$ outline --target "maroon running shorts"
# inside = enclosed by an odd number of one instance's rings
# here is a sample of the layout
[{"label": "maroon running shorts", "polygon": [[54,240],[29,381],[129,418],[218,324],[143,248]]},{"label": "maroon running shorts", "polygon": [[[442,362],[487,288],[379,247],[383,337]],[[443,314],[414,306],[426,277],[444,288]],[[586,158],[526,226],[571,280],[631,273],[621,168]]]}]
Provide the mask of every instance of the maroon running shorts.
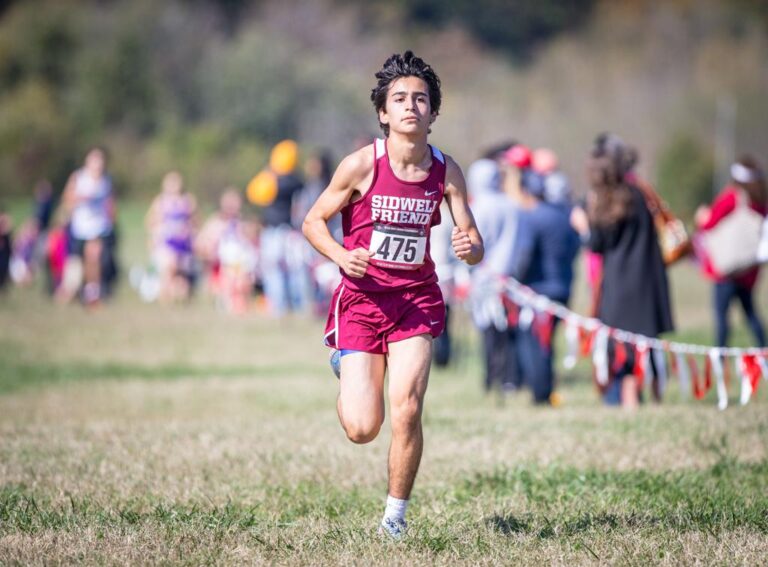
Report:
[{"label": "maroon running shorts", "polygon": [[422,286],[385,292],[362,292],[349,289],[342,283],[336,290],[331,302],[325,333],[325,344],[334,348],[354,350],[378,354],[388,353],[388,343],[395,342],[423,334],[430,334],[434,339],[442,333],[445,325],[445,306],[441,291],[436,282]]}]

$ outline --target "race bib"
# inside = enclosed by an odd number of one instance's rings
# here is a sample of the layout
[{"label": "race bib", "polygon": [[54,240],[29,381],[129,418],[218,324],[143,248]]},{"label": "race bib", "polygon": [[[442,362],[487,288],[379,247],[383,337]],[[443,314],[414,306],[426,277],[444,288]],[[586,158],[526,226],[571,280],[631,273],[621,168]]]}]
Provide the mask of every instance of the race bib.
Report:
[{"label": "race bib", "polygon": [[410,270],[418,269],[423,264],[426,250],[427,234],[425,230],[420,228],[412,228],[393,227],[381,224],[374,224],[369,250],[373,255],[369,262],[376,266],[395,269]]}]

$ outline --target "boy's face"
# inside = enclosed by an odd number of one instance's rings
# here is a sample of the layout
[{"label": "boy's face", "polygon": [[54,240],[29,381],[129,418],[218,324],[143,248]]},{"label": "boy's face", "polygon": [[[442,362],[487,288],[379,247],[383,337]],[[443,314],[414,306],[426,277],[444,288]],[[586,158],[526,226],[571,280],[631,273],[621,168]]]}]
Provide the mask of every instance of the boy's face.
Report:
[{"label": "boy's face", "polygon": [[380,123],[389,125],[390,131],[406,134],[412,134],[427,133],[431,124],[436,117],[431,110],[428,85],[424,80],[413,76],[397,78],[389,86],[384,109],[379,111]]}]

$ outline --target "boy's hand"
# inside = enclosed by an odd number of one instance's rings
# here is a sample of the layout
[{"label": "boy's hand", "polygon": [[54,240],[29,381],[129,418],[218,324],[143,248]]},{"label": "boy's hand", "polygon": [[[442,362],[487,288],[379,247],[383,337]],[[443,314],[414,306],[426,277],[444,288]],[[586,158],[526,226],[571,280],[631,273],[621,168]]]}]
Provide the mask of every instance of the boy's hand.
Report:
[{"label": "boy's hand", "polygon": [[453,249],[456,255],[460,260],[465,261],[470,255],[472,251],[472,246],[470,238],[468,234],[457,227],[454,227],[451,236]]},{"label": "boy's hand", "polygon": [[345,252],[339,265],[342,269],[349,277],[360,278],[364,276],[366,272],[369,263],[369,259],[374,255],[373,253],[364,248],[359,248]]}]

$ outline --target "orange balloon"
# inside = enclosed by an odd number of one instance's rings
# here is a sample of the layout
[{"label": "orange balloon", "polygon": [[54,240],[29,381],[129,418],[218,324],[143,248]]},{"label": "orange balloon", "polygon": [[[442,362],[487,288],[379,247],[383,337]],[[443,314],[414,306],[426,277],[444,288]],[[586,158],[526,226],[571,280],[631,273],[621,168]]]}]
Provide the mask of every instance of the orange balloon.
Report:
[{"label": "orange balloon", "polygon": [[267,170],[261,170],[248,184],[246,194],[249,201],[258,206],[265,207],[270,205],[276,197],[278,188],[276,176],[271,172]]},{"label": "orange balloon", "polygon": [[283,140],[274,146],[271,152],[270,159],[270,167],[277,175],[286,175],[293,172],[297,165],[298,155],[298,146],[294,140]]}]

